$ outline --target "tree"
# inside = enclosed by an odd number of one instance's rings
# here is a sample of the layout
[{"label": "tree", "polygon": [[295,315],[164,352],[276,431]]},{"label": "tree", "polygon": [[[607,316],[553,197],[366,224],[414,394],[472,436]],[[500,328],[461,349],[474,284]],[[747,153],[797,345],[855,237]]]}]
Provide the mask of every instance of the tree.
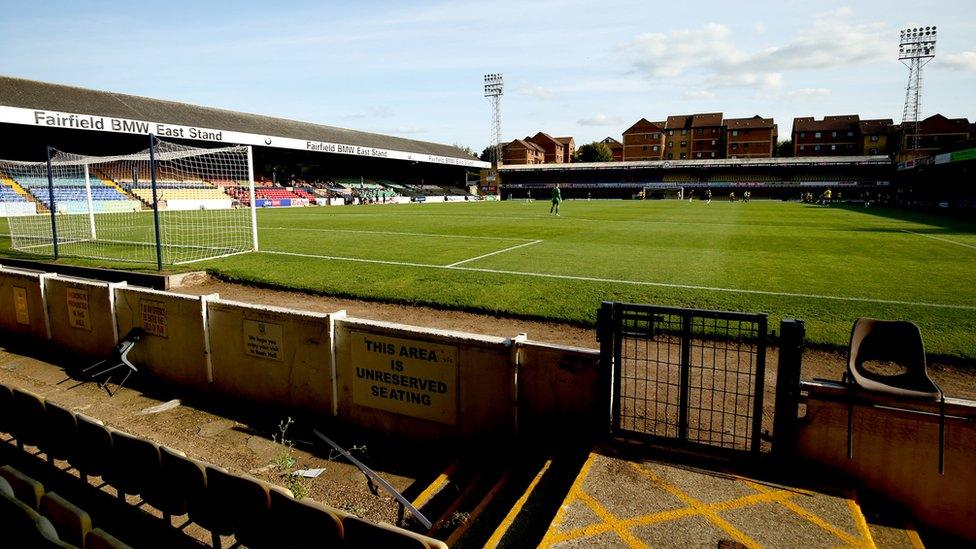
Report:
[{"label": "tree", "polygon": [[489,145],[484,148],[479,157],[480,160],[486,162],[491,162],[495,154],[495,148],[493,145]]},{"label": "tree", "polygon": [[790,157],[794,156],[793,145],[793,140],[786,140],[777,144],[775,156],[780,157]]},{"label": "tree", "polygon": [[471,148],[467,146],[463,146],[459,144],[455,143],[453,146],[459,149],[469,156],[473,158],[478,158],[478,155]]},{"label": "tree", "polygon": [[580,146],[577,155],[579,162],[613,162],[613,155],[611,150],[607,144],[600,142],[594,142]]}]

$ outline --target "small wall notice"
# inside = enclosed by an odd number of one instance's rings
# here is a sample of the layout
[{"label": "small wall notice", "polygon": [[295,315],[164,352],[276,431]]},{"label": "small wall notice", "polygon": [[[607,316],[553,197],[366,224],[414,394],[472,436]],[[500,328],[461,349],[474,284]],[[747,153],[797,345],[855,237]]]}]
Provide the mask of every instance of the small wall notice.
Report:
[{"label": "small wall notice", "polygon": [[425,439],[454,438],[470,435],[492,436],[513,434],[515,429],[514,401],[514,369],[511,362],[511,345],[509,339],[421,328],[381,322],[347,319],[336,321],[336,358],[338,415],[346,421],[369,429]]},{"label": "small wall notice", "polygon": [[204,305],[207,300],[217,298],[216,294],[209,296],[190,296],[161,291],[127,287],[114,288],[116,304],[116,320],[120,338],[124,337],[134,328],[142,328],[146,334],[128,355],[131,361],[152,375],[168,381],[198,390],[207,390],[211,379],[207,339],[204,320],[206,312]]},{"label": "small wall notice", "polygon": [[331,317],[326,314],[247,304],[214,299],[206,304],[214,389],[218,392],[257,403],[332,415],[333,407]]},{"label": "small wall notice", "polygon": [[0,327],[6,334],[22,334],[44,341],[51,336],[48,328],[44,288],[44,280],[55,275],[5,268],[0,270]]},{"label": "small wall notice", "polygon": [[52,339],[57,344],[67,350],[91,357],[105,357],[110,355],[118,340],[113,308],[114,296],[113,288],[126,285],[72,278],[48,277],[45,281],[46,294]]}]

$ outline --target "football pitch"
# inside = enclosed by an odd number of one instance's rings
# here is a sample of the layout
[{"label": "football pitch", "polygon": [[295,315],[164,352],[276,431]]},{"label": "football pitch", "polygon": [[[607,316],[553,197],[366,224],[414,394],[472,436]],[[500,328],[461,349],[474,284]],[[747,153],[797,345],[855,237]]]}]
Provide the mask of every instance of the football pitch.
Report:
[{"label": "football pitch", "polygon": [[[853,320],[862,316],[912,320],[920,325],[929,353],[976,359],[976,223],[944,217],[886,209],[758,201],[733,203],[665,201],[566,201],[559,217],[550,217],[548,201],[265,209],[257,212],[261,251],[193,264],[185,269],[206,269],[224,279],[334,295],[452,308],[593,325],[600,302],[607,300],[769,313],[773,329],[781,318],[805,319],[809,343],[846,346]],[[0,249],[9,249],[9,238],[0,237]],[[8,232],[4,221],[0,233]]]}]

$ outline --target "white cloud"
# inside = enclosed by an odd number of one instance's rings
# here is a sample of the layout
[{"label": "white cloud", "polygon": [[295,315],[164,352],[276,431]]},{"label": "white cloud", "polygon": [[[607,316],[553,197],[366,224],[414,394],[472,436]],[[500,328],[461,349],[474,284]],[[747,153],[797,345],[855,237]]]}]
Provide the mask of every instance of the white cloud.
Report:
[{"label": "white cloud", "polygon": [[791,90],[783,94],[782,97],[790,101],[801,101],[804,99],[808,99],[812,97],[823,97],[830,94],[830,88],[801,88],[797,90]]},{"label": "white cloud", "polygon": [[956,71],[976,71],[976,52],[972,51],[966,51],[962,52],[943,55],[941,58],[936,57],[934,66]]},{"label": "white cloud", "polygon": [[391,118],[394,114],[392,109],[388,106],[370,106],[362,111],[336,117],[340,120],[357,120],[371,118]]},{"label": "white cloud", "polygon": [[714,98],[716,94],[714,92],[706,90],[692,90],[684,93],[683,96],[686,99],[695,100],[706,99],[710,99]]},{"label": "white cloud", "polygon": [[612,116],[608,116],[602,113],[598,113],[597,115],[590,117],[581,119],[577,121],[579,125],[588,126],[613,126],[620,125],[622,121],[621,117]]},{"label": "white cloud", "polygon": [[386,129],[372,130],[376,133],[381,133],[397,135],[402,135],[423,133],[424,130],[418,127],[414,126],[395,126],[397,127],[385,128]]},{"label": "white cloud", "polygon": [[758,34],[762,34],[766,32],[767,28],[766,24],[762,22],[756,22],[753,26],[753,32],[757,33]]},{"label": "white cloud", "polygon": [[533,86],[524,86],[520,87],[515,90],[519,94],[545,100],[552,100],[560,98],[558,93],[542,86],[537,85]]},{"label": "white cloud", "polygon": [[799,89],[788,91],[782,94],[780,98],[789,101],[800,101],[816,97],[821,97],[830,95],[831,91],[829,88],[802,88]]},{"label": "white cloud", "polygon": [[888,59],[891,53],[889,29],[885,24],[856,22],[852,20],[853,11],[849,8],[841,8],[815,16],[808,27],[796,33],[787,43],[749,51],[738,46],[742,41],[728,26],[711,23],[697,29],[681,29],[666,33],[648,33],[639,35],[621,47],[625,56],[636,69],[650,79],[685,77],[694,88],[711,89],[730,87],[746,87],[764,91],[774,91],[782,85],[784,72],[866,64]]}]

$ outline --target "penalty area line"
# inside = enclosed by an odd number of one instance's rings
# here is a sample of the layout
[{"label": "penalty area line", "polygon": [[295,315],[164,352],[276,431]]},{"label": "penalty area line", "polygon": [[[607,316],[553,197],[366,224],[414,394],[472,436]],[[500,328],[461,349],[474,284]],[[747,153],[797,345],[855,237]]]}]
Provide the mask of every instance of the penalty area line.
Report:
[{"label": "penalty area line", "polygon": [[921,302],[813,294],[730,288],[642,281],[603,278],[516,271],[459,266],[450,266],[382,260],[342,257],[279,251],[262,250],[253,253],[290,256],[340,261],[460,271],[566,280],[683,289],[739,294],[744,294],[854,302],[965,310],[976,310],[976,306],[967,305]]},{"label": "penalty area line", "polygon": [[515,237],[498,237],[475,235],[442,234],[386,231],[357,230],[349,229],[313,228],[283,227],[264,227],[258,226],[259,231],[264,230],[280,230],[293,231],[316,232],[333,232],[359,234],[372,234],[383,235],[406,236],[431,237],[463,239],[492,240],[534,242],[530,239]]},{"label": "penalty area line", "polygon": [[475,257],[467,259],[445,266],[447,268],[452,268],[463,264],[510,251],[529,246],[543,242],[541,239],[532,241],[513,246],[500,250],[492,252]]}]

